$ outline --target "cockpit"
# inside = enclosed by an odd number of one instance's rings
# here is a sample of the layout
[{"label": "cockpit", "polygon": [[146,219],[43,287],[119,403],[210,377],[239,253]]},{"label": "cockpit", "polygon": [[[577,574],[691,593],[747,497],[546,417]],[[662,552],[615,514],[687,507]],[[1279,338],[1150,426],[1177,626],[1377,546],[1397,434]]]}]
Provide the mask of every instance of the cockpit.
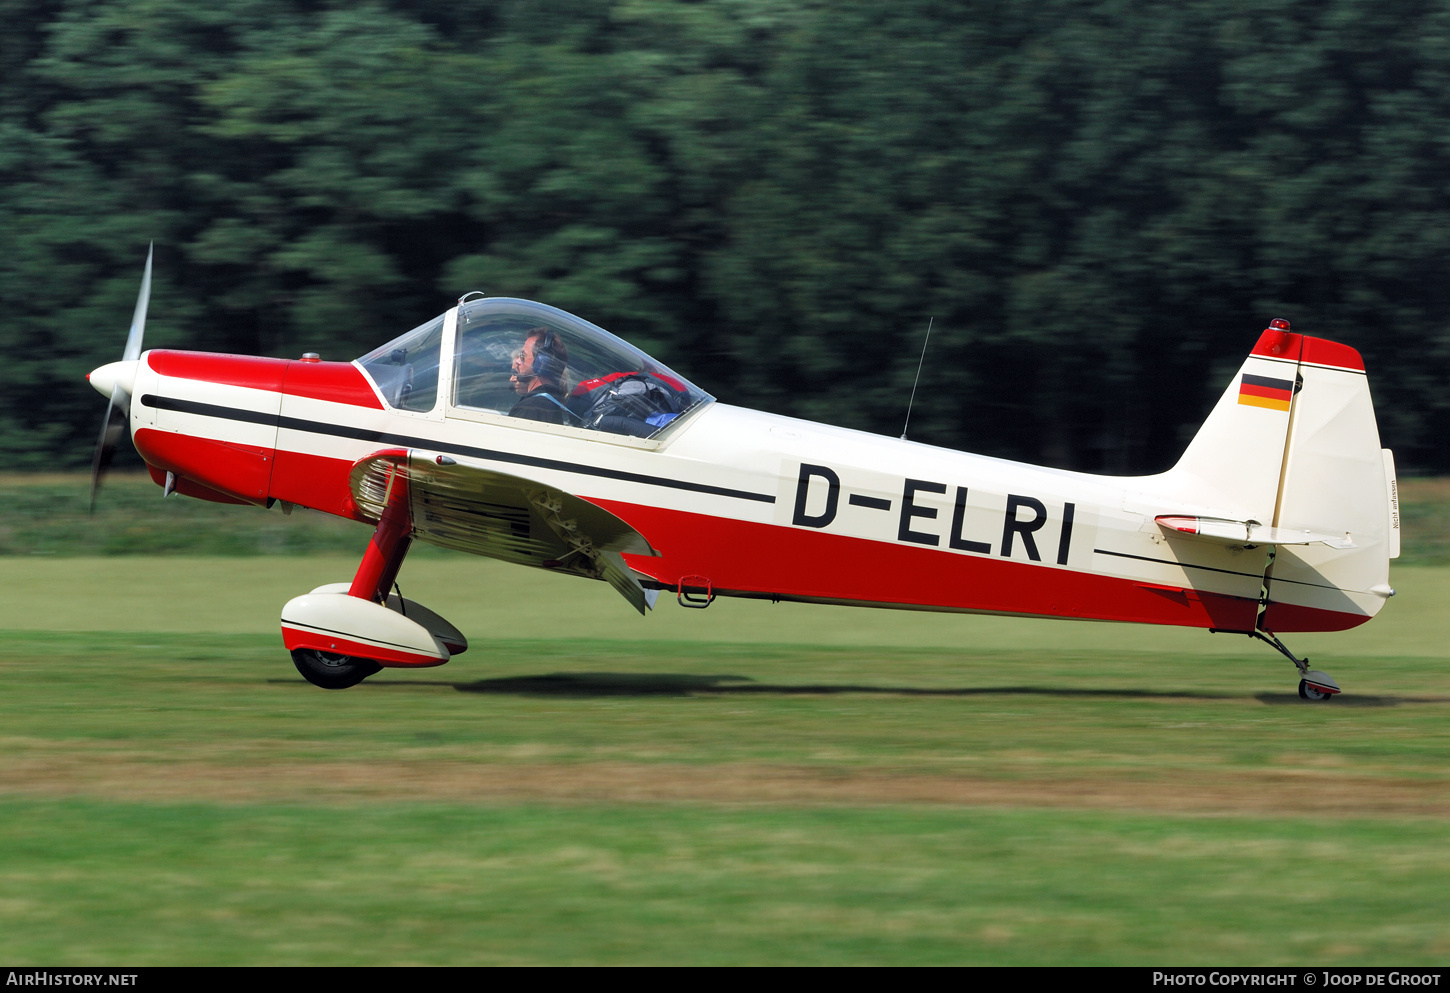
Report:
[{"label": "cockpit", "polygon": [[[358,362],[392,408],[426,414],[446,400],[455,408],[641,438],[654,437],[682,415],[714,399],[627,342],[590,323],[557,308],[520,299],[487,297],[460,302],[454,322],[451,311],[366,354]],[[440,397],[440,382],[452,388],[450,397]]]}]

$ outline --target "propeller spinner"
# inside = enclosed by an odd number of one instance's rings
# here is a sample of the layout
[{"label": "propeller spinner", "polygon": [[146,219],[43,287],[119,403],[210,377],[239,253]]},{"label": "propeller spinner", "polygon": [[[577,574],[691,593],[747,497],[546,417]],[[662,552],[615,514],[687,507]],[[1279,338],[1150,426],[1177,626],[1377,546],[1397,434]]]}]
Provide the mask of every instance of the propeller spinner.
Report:
[{"label": "propeller spinner", "polygon": [[111,462],[128,419],[132,388],[141,350],[150,292],[154,243],[149,247],[141,285],[122,359],[102,366],[91,372],[87,377],[93,387],[109,398],[92,463],[90,495],[90,512],[94,510],[95,499],[103,477]]}]

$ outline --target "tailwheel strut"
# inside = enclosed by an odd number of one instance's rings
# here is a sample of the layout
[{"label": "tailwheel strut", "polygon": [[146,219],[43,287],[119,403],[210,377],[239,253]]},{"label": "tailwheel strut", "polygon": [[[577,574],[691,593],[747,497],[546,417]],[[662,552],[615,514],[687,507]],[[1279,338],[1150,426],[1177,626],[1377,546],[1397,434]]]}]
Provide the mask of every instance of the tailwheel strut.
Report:
[{"label": "tailwheel strut", "polygon": [[1308,666],[1308,658],[1297,658],[1277,636],[1256,628],[1250,635],[1270,645],[1293,662],[1301,677],[1298,688],[1299,697],[1312,701],[1322,701],[1340,693],[1342,688],[1327,674],[1318,670],[1311,670]]}]

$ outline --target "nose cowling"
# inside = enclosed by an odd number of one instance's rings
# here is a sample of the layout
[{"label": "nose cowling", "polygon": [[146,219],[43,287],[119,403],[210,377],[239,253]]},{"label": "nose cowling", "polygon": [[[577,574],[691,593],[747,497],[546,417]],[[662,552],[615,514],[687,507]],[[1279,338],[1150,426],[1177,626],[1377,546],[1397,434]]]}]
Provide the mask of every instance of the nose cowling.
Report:
[{"label": "nose cowling", "polygon": [[294,363],[282,359],[153,348],[140,359],[128,384],[116,381],[116,389],[128,385],[134,390],[132,442],[143,459],[159,473],[172,472],[176,477],[176,490],[186,495],[227,502],[266,504],[275,455],[283,386],[287,371]]},{"label": "nose cowling", "polygon": [[88,374],[87,378],[93,388],[109,399],[118,385],[127,396],[132,394],[139,360],[124,360],[109,363],[99,367]]}]

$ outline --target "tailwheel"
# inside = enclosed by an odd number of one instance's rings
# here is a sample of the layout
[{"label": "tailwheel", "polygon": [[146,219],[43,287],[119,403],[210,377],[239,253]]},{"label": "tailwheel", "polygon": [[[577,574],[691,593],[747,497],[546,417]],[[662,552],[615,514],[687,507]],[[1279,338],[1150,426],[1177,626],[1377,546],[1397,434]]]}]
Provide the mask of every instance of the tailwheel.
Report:
[{"label": "tailwheel", "polygon": [[1340,689],[1337,683],[1325,673],[1317,670],[1309,670],[1304,673],[1299,685],[1299,694],[1301,698],[1311,701],[1321,701],[1326,700],[1339,693]]},{"label": "tailwheel", "polygon": [[1276,635],[1256,629],[1249,635],[1270,645],[1294,663],[1301,676],[1298,689],[1299,697],[1309,701],[1322,701],[1340,693],[1341,689],[1331,676],[1321,671],[1308,669],[1308,658],[1297,658]]},{"label": "tailwheel", "polygon": [[371,659],[355,657],[307,648],[298,648],[291,652],[295,667],[308,682],[325,689],[343,689],[353,686],[383,669],[378,663]]}]

